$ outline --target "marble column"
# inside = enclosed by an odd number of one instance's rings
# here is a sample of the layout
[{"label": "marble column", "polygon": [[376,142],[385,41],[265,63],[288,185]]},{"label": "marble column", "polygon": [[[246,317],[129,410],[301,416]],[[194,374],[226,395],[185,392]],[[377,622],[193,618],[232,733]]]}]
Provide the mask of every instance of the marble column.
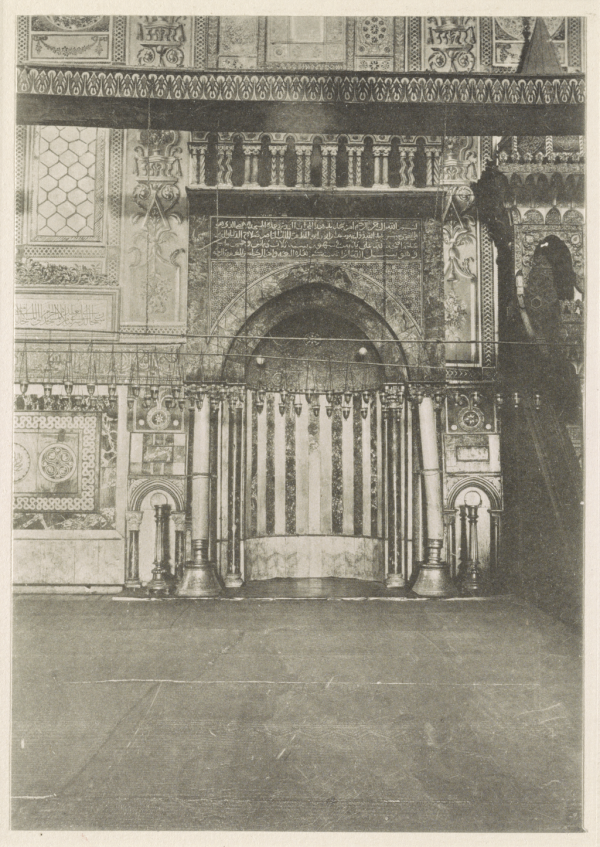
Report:
[{"label": "marble column", "polygon": [[444,547],[451,577],[456,579],[458,568],[458,564],[456,552],[456,509],[444,509]]},{"label": "marble column", "polygon": [[427,170],[426,185],[430,186],[434,185],[433,168],[433,159],[434,153],[432,149],[427,149],[426,152]]},{"label": "marble column", "polygon": [[221,586],[217,577],[214,565],[209,559],[210,495],[210,403],[204,402],[201,409],[194,411],[193,453],[192,466],[192,561],[186,562],[183,579],[176,592],[178,596],[197,597],[211,597],[221,594]]},{"label": "marble column", "polygon": [[407,155],[407,185],[414,185],[415,180],[414,177],[414,159],[416,151],[416,148],[408,148]]},{"label": "marble column", "polygon": [[401,528],[401,505],[402,501],[401,492],[402,482],[400,472],[400,439],[399,434],[401,415],[401,409],[398,396],[393,392],[389,399],[387,412],[387,426],[386,501],[388,537],[388,553],[386,583],[386,587],[404,587],[406,583],[402,572],[401,559],[403,542]]},{"label": "marble column", "polygon": [[218,185],[225,187],[232,187],[232,156],[234,146],[232,142],[219,139],[219,162]]},{"label": "marble column", "polygon": [[192,167],[191,182],[196,185],[203,186],[205,185],[206,156],[207,142],[194,142],[190,143],[189,147],[192,163]]},{"label": "marble column", "polygon": [[126,514],[128,539],[127,560],[125,588],[137,588],[141,587],[139,575],[139,535],[141,524],[143,517],[143,512],[139,511],[127,511]]},{"label": "marble column", "polygon": [[336,187],[336,171],[337,149],[337,144],[325,144],[321,147],[323,159],[323,174],[322,183],[324,187]]},{"label": "marble column", "polygon": [[389,182],[388,171],[388,159],[390,150],[389,145],[378,145],[373,148],[373,152],[375,157],[374,178],[374,185],[385,187],[387,187]]},{"label": "marble column", "polygon": [[171,555],[170,532],[171,505],[166,504],[161,506],[162,519],[163,549],[162,562],[165,579],[173,581],[174,575],[171,570],[170,563]]},{"label": "marble column", "polygon": [[466,567],[468,559],[468,545],[467,522],[467,507],[464,503],[459,506],[460,536],[458,562],[459,564],[458,571],[462,574]]},{"label": "marble column", "polygon": [[361,187],[361,172],[362,164],[361,155],[363,147],[363,140],[359,142],[349,142],[347,147],[348,151],[348,187]]},{"label": "marble column", "polygon": [[233,405],[230,415],[230,479],[229,498],[230,502],[228,528],[228,540],[227,573],[225,579],[226,587],[236,588],[243,585],[243,580],[241,574],[241,554],[242,502],[242,462],[243,414],[244,404],[239,398]]},{"label": "marble column", "polygon": [[408,184],[407,173],[407,153],[405,149],[400,149],[400,165],[399,169],[400,183],[401,186],[404,186]]},{"label": "marble column", "polygon": [[260,144],[244,144],[244,150],[246,157],[246,171],[245,182],[251,187],[258,187],[258,160],[261,149]]},{"label": "marble column", "polygon": [[500,534],[501,510],[489,509],[491,525],[490,528],[490,553],[489,572],[490,580],[496,580],[499,576],[500,554]]},{"label": "marble column", "polygon": [[168,514],[165,510],[163,505],[154,505],[155,515],[155,548],[154,567],[152,571],[152,578],[147,586],[147,590],[151,593],[160,593],[168,591],[170,587],[169,575],[165,566],[165,550],[164,543],[165,539],[164,526],[164,517]]},{"label": "marble column", "polygon": [[172,512],[171,515],[175,530],[174,573],[175,571],[175,577],[178,582],[183,578],[183,574],[185,561],[185,542],[186,516],[186,512]]},{"label": "marble column", "polygon": [[297,165],[297,183],[296,187],[302,187],[302,188],[311,186],[310,173],[310,159],[312,151],[312,144],[302,143],[296,143]]},{"label": "marble column", "polygon": [[441,561],[441,554],[444,536],[442,484],[438,450],[437,427],[436,415],[432,398],[425,395],[419,405],[419,418],[423,464],[422,474],[425,491],[427,520],[427,558],[422,564],[412,590],[420,596],[441,597],[455,596],[456,592],[449,574],[447,564]]},{"label": "marble column", "polygon": [[271,154],[271,186],[282,186],[284,183],[284,161],[285,145],[279,144],[272,144],[268,147]]}]

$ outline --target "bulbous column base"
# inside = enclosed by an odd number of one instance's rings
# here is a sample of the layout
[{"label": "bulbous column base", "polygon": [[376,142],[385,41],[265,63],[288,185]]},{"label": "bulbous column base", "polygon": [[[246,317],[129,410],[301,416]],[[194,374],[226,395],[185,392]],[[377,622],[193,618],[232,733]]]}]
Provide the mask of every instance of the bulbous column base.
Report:
[{"label": "bulbous column base", "polygon": [[404,577],[400,574],[388,574],[385,581],[386,585],[386,588],[402,588],[406,587],[406,581]]},{"label": "bulbous column base", "polygon": [[152,572],[152,580],[146,585],[146,589],[149,593],[154,594],[166,593],[170,592],[173,586],[171,575],[160,566],[154,568]]},{"label": "bulbous column base", "polygon": [[244,581],[239,574],[227,574],[225,578],[225,588],[238,588],[244,585]]},{"label": "bulbous column base", "polygon": [[192,542],[194,561],[185,563],[183,579],[174,594],[179,597],[215,597],[221,595],[222,589],[214,565],[208,561],[208,541],[201,539]]},{"label": "bulbous column base", "polygon": [[476,562],[468,563],[466,569],[460,580],[459,585],[461,592],[476,596],[480,596],[488,592],[488,584],[484,575]]},{"label": "bulbous column base", "polygon": [[415,582],[411,590],[419,596],[436,598],[457,596],[457,590],[450,576],[448,565],[440,560],[441,550],[443,542],[439,540],[433,540],[428,543],[428,560],[421,565]]}]

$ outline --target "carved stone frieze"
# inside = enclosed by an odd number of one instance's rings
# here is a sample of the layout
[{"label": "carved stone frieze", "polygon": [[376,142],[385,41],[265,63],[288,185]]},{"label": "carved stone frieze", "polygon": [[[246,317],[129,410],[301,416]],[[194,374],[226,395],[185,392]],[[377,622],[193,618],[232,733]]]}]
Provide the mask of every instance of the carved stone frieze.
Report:
[{"label": "carved stone frieze", "polygon": [[27,66],[20,68],[17,79],[17,92],[23,94],[71,95],[97,97],[180,99],[215,101],[243,101],[371,103],[420,103],[431,106],[442,104],[549,105],[582,104],[585,100],[585,82],[580,76],[563,76],[559,78],[518,78],[514,76],[462,77],[444,74],[435,77],[423,76],[418,72],[401,76],[365,76],[342,72],[334,76],[318,73],[266,73],[258,76],[224,72],[218,73],[188,71],[184,73],[152,70],[107,69],[100,71]]}]

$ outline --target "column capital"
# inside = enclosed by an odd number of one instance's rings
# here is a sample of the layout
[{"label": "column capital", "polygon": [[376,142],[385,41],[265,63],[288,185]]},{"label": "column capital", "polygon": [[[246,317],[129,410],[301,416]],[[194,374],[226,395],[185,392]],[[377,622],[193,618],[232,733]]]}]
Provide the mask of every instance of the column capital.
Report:
[{"label": "column capital", "polygon": [[182,511],[183,512],[173,511],[170,516],[177,531],[185,531],[186,527],[186,513]]},{"label": "column capital", "polygon": [[127,511],[126,514],[127,528],[131,531],[139,531],[143,517],[143,511]]}]

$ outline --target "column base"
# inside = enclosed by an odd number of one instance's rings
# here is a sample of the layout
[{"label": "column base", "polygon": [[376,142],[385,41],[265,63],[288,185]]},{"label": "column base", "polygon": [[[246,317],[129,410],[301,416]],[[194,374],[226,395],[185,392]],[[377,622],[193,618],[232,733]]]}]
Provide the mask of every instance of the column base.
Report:
[{"label": "column base", "polygon": [[488,582],[479,567],[474,563],[469,565],[459,582],[459,587],[461,592],[475,596],[480,596],[488,592]]},{"label": "column base", "polygon": [[443,541],[435,539],[428,543],[428,560],[422,563],[412,590],[416,594],[423,597],[444,598],[457,596],[458,592],[450,576],[448,564],[439,560]]},{"label": "column base", "polygon": [[400,574],[388,574],[385,580],[386,588],[404,588],[407,584],[405,578]]},{"label": "column base", "polygon": [[208,561],[208,542],[202,539],[192,541],[194,560],[186,563],[184,569],[184,575],[182,581],[175,591],[177,597],[215,597],[221,595],[222,587],[213,564]]},{"label": "column base", "polygon": [[159,568],[155,568],[152,572],[152,579],[146,586],[147,591],[152,594],[167,594],[172,588],[172,582],[169,578],[169,574]]},{"label": "column base", "polygon": [[124,586],[125,589],[134,589],[132,590],[140,589],[142,586],[140,579],[129,579],[125,581]]},{"label": "column base", "polygon": [[426,597],[452,597],[457,596],[457,591],[449,574],[448,566],[444,563],[433,565],[425,561],[421,566],[415,582],[412,587],[412,591],[419,596]]},{"label": "column base", "polygon": [[216,597],[220,595],[222,591],[221,585],[218,580],[214,566],[210,564],[206,564],[202,566],[198,566],[192,563],[186,563],[183,579],[175,591],[175,595],[179,597]]},{"label": "column base", "polygon": [[244,581],[239,574],[227,574],[225,577],[225,588],[238,588],[244,586]]}]

